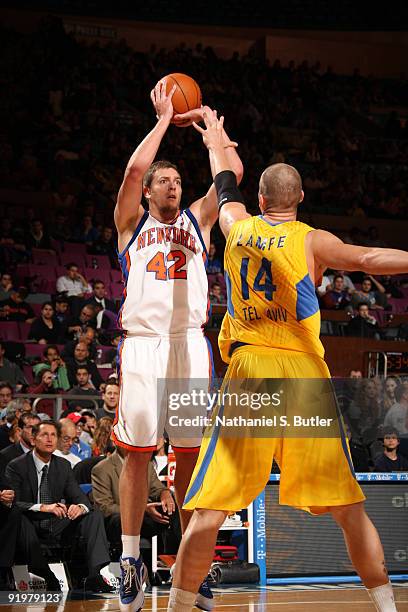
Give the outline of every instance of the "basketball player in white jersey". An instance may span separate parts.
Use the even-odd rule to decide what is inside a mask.
[[[147,470],[150,457],[165,427],[176,455],[175,493],[181,517],[182,529],[186,528],[190,515],[181,509],[187,487],[196,462],[201,440],[201,430],[196,438],[188,437],[177,439],[177,431],[173,432],[167,420],[166,392],[159,393],[157,379],[192,379],[209,380],[212,365],[207,343],[202,329],[207,319],[208,305],[208,285],[205,268],[211,229],[218,217],[216,190],[213,184],[205,196],[196,201],[186,210],[180,211],[182,189],[181,178],[176,166],[164,161],[152,163],[173,116],[172,98],[175,88],[167,96],[164,83],[160,81],[150,94],[157,116],[157,123],[137,148],[129,160],[118,196],[114,216],[118,234],[119,257],[125,281],[124,297],[118,320],[126,333],[118,348],[118,363],[120,371],[120,400],[112,434],[116,444],[128,450],[120,479],[120,502],[123,550],[121,562],[120,610],[130,612],[141,610],[143,605],[143,565],[140,555],[140,530],[147,500]],[[235,146],[224,132],[226,153],[239,181],[243,171]],[[212,593],[204,580],[196,602],[203,610],[212,610]],[[203,108],[179,116],[184,124],[202,120]],[[143,195],[148,204],[148,212],[142,206]]]

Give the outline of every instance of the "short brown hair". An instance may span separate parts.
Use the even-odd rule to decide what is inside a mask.
[[[179,173],[177,166],[170,162],[166,160],[160,160],[153,163],[148,169],[143,178],[143,187],[147,187],[150,188],[155,172],[161,169],[169,168],[173,169]]]
[[[265,211],[270,210],[289,210],[296,209],[302,198],[302,181],[299,173],[294,167],[284,163],[278,163],[270,166],[265,169],[261,176],[259,184],[259,193],[264,196],[267,203]]]

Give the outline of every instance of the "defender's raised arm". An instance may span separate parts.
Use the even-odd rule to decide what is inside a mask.
[[[205,112],[203,117],[206,129],[202,128],[195,123],[193,124],[196,130],[200,132],[203,138],[203,142],[209,151],[211,169],[217,196],[217,205],[220,210],[219,215],[219,221],[221,229],[226,238],[234,222],[250,216],[245,207],[242,196],[238,188],[238,182],[233,162],[231,164],[231,149],[225,145],[224,117],[218,119],[216,112],[209,109]]]

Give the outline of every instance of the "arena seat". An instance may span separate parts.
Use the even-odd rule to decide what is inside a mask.
[[[110,287],[109,292],[111,298],[115,300],[120,299],[122,298],[123,292],[123,288],[124,290],[123,284],[117,283],[110,283]]]
[[[32,368],[32,366],[27,364],[24,364],[23,367],[23,372],[25,377],[29,384],[33,384],[34,380]]]
[[[86,261],[86,266],[89,267],[94,267],[94,263],[95,261],[97,265],[97,269],[110,270],[111,268],[109,257],[106,255],[94,255],[88,254],[85,259]]]
[[[0,322],[0,336],[3,340],[7,340],[16,341],[20,340],[20,330],[18,322],[13,321],[5,322]]]
[[[91,268],[84,268],[84,275],[88,282],[98,280],[102,280],[107,288],[110,284],[110,273],[109,269]]]
[[[84,256],[82,253],[64,252],[60,252],[59,255],[59,262],[61,266],[65,266],[71,263],[75,263],[78,267],[82,269],[86,267],[86,261]]]
[[[20,336],[21,340],[25,341],[28,339],[28,335],[32,324],[24,322],[19,322]]]
[[[111,269],[110,271],[110,275],[112,283],[121,283],[122,281],[122,274],[120,270]],[[408,296],[408,291],[407,294]]]
[[[50,261],[53,261],[56,255],[55,251],[50,249],[40,249],[32,248],[32,260],[33,264],[40,265],[49,265]]]
[[[106,381],[111,376],[114,371],[114,369],[113,368],[109,368],[103,367],[98,366],[98,371],[103,380]]]
[[[400,314],[406,312],[408,307],[408,297],[403,297],[405,298],[388,298],[388,302],[392,307],[392,312],[396,314]]]
[[[76,255],[80,255],[85,258],[87,254],[87,249],[86,245],[79,243],[68,242],[64,242],[64,250],[63,248],[64,253],[68,253],[75,256]]]
[[[34,264],[28,264],[27,273],[29,277],[39,277],[40,279],[55,280],[56,276],[55,275],[55,266],[51,263],[49,258],[47,265],[41,264],[42,265]],[[55,260],[55,253],[51,261]]]
[[[44,349],[45,349],[45,345],[36,343],[28,342],[29,343],[25,343],[26,355],[29,356],[42,357]]]
[[[40,303],[32,303],[30,304],[33,310],[36,317],[40,317],[41,316],[41,312],[42,304]]]

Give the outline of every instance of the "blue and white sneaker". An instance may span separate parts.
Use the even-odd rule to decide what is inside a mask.
[[[205,579],[200,586],[199,590],[197,594],[196,601],[195,603],[196,607],[207,612],[209,612],[213,610],[215,604],[212,591],[209,586],[207,579]]]
[[[144,603],[144,596],[143,585],[146,579],[147,571],[140,556],[137,560],[132,557],[121,558],[120,559],[121,574],[119,600],[119,607],[121,612],[140,612]]]

